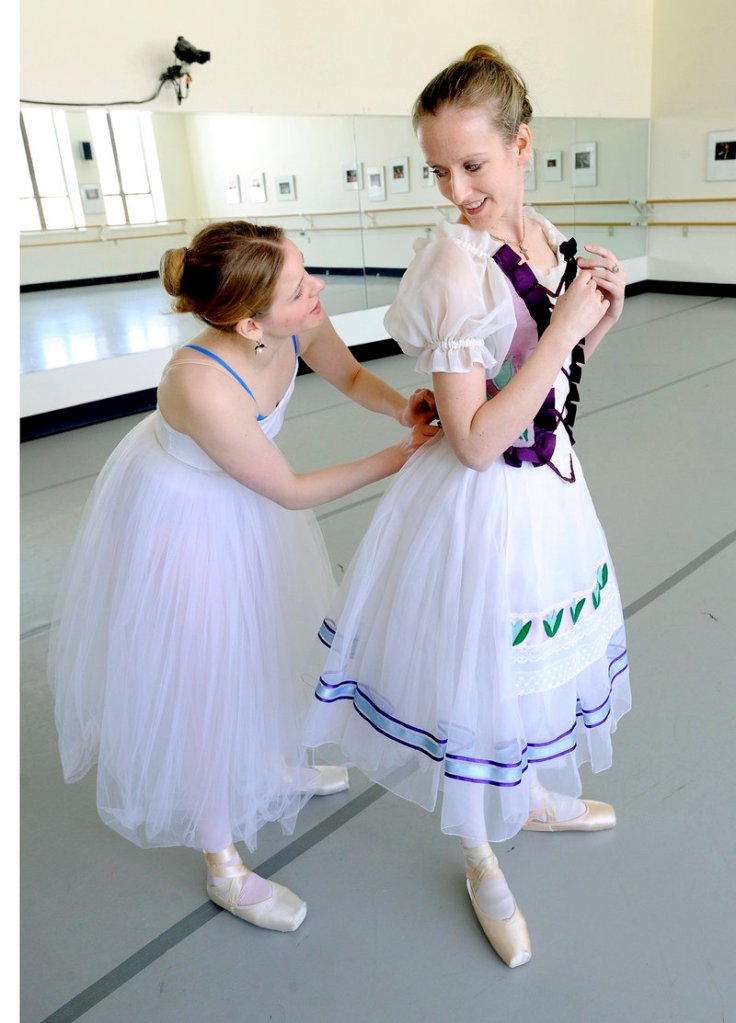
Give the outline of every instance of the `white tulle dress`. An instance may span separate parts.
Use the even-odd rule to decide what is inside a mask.
[[[309,697],[299,677],[302,661],[335,588],[323,540],[312,512],[290,511],[246,488],[221,470],[191,438],[171,428],[157,409],[125,437],[103,467],[88,503],[63,581],[50,659],[61,758],[66,781],[80,779],[97,761],[97,799],[100,816],[112,828],[140,846],[185,845],[216,850],[241,839],[253,850],[260,825],[277,819],[288,833],[306,796],[296,793],[288,772],[305,759],[300,733]],[[278,433],[295,384],[296,367],[286,395],[260,425],[270,439]]]
[[[568,433],[576,373],[569,359],[544,408],[511,450],[482,473],[462,466],[445,437],[420,449],[401,471],[380,503],[320,632],[323,666],[307,722],[307,745],[336,745],[346,759],[382,785],[430,810],[442,791],[441,827],[445,832],[497,841],[512,837],[526,821],[530,810],[529,766],[550,790],[576,797],[582,791],[578,767],[588,761],[596,773],[611,764],[611,732],[631,704],[622,609],[609,551]],[[538,341],[537,323],[496,260],[502,244],[467,226],[446,224],[415,245],[415,255],[386,319],[386,327],[407,354],[416,355],[418,371],[466,372],[474,362],[485,366],[490,396],[506,383]],[[534,210],[527,212],[543,226],[558,257],[558,267],[539,281],[531,275],[537,301],[541,284],[547,318],[567,265],[560,249],[564,237]],[[505,256],[520,260],[506,245]]]

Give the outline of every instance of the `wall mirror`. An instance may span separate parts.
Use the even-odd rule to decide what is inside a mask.
[[[284,116],[153,112],[150,116],[166,209],[165,223],[110,227],[103,212],[87,212],[83,230],[27,233],[21,238],[21,285],[135,275],[155,272],[164,249],[186,243],[200,226],[215,219],[242,218],[281,225],[304,254],[306,265],[327,279],[323,304],[330,315],[350,314],[351,326],[362,316],[372,320],[371,330],[381,330],[379,311],[391,302],[416,240],[444,219],[456,220],[456,211],[443,199],[426,165],[407,116]],[[527,177],[527,199],[582,247],[586,242],[612,247],[622,260],[645,255],[649,133],[648,119],[537,118],[533,121],[534,163]],[[100,360],[118,354],[95,326],[95,288],[76,298],[60,289],[49,304],[49,291],[21,296],[21,342],[27,349],[41,309],[51,310],[56,341],[50,357],[21,352],[23,373]],[[147,292],[150,312],[136,320],[131,351],[162,349],[183,339],[174,333],[192,328],[154,315],[168,306],[157,280],[114,286]],[[80,188],[93,188],[100,177],[97,162],[83,159],[82,144],[91,135],[86,111],[69,110],[65,117]],[[87,326],[71,343],[65,336],[81,318]]]

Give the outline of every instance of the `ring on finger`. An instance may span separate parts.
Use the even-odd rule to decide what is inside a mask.
[[[613,264],[615,265],[611,268],[611,272],[615,274],[619,272],[620,268],[621,267],[617,264]]]

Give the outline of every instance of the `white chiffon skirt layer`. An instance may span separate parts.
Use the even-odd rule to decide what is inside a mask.
[[[442,790],[441,828],[448,833],[499,841],[512,837],[527,820],[530,808],[528,767],[532,764],[546,787],[575,797],[582,790],[578,766],[588,761],[595,772],[611,764],[611,734],[630,701],[622,609],[607,545],[576,458],[576,484],[567,484],[546,468],[508,468],[501,459],[481,473],[462,467],[444,438],[416,452],[385,495],[342,583],[333,609],[320,630],[321,654],[315,648],[306,676],[319,679],[306,728],[307,746],[332,745],[376,782],[432,811]]]
[[[287,768],[305,761],[300,735],[307,701],[299,675],[305,653],[335,589],[321,534],[312,513],[288,511],[242,486],[226,474],[194,468],[165,453],[155,437],[155,413],[139,424],[112,453],[94,488],[66,571],[52,640],[51,677],[56,690],[56,718],[64,776],[69,782],[80,778],[97,762],[97,797],[100,816],[111,827],[140,846],[186,845],[216,850],[241,839],[253,850],[260,825],[277,819],[288,833],[305,797],[290,790]]]

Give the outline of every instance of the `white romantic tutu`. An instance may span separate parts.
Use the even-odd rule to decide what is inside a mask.
[[[534,765],[543,786],[573,796],[580,795],[579,765],[588,761],[597,772],[611,763],[611,734],[630,701],[622,611],[610,555],[577,459],[572,455],[577,482],[569,485],[546,467],[509,467],[500,458],[484,473],[463,467],[444,437],[420,449],[403,469],[383,499],[339,591],[337,602],[321,629],[322,667],[305,733],[308,746],[335,744],[346,758],[375,781],[430,810],[443,790],[441,826],[448,833],[499,841],[512,837],[527,820],[530,808],[527,766]]]
[[[305,797],[291,791],[286,767],[304,761],[300,735],[306,700],[299,668],[335,588],[324,545],[312,512],[292,512],[249,490],[218,469],[190,439],[170,429],[157,411],[130,432],[107,461],[92,493],[64,580],[51,655],[51,676],[56,689],[56,717],[64,775],[69,782],[80,778],[97,762],[98,810],[104,822],[141,846],[185,845],[217,849],[237,839],[254,849],[258,829],[264,822],[280,820],[288,832]]]

